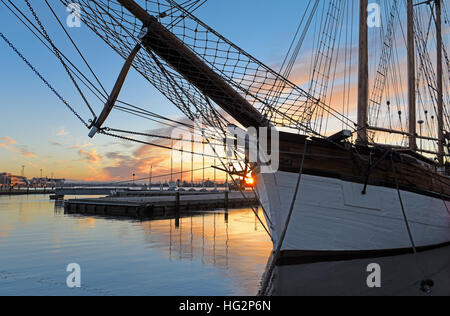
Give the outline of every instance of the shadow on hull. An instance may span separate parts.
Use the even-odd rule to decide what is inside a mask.
[[[328,262],[287,265],[276,265],[267,294],[275,296],[405,296],[424,296],[428,295],[445,296],[450,296],[450,245],[442,248],[419,253],[415,255],[411,254],[378,258]],[[377,264],[380,268],[380,279],[381,287],[370,288],[367,284],[376,281],[374,274],[375,270],[367,269],[373,264]],[[429,285],[423,281],[432,281]]]

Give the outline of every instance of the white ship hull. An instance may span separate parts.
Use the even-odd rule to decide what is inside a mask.
[[[397,189],[378,186],[368,186],[366,195],[362,194],[363,184],[348,182],[337,179],[303,174],[301,183],[294,209],[282,247],[282,253],[295,255],[320,253],[320,255],[345,253],[350,254],[395,254],[395,251],[411,251],[411,243],[403,216]],[[444,246],[450,242],[450,203],[436,197],[409,192],[400,191],[416,248]],[[278,171],[274,174],[257,174],[256,189],[268,220],[275,248],[282,233],[293,197],[298,174]]]

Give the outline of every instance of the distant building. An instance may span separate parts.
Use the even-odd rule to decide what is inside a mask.
[[[61,186],[65,183],[65,179],[40,178],[34,178],[29,180],[25,177],[13,175],[9,173],[0,173],[0,187],[24,187],[28,186],[37,187],[56,187]]]
[[[5,186],[10,187],[21,187],[28,186],[28,182],[26,177],[18,176],[13,175],[9,173],[0,173],[0,186],[5,187]]]
[[[205,181],[204,184],[205,187],[214,187],[214,182],[209,179]]]
[[[0,186],[10,186],[10,175],[7,173],[0,173]]]
[[[42,178],[34,178],[30,180],[29,184],[34,187],[56,187],[61,186],[65,183],[65,179],[60,179]]]

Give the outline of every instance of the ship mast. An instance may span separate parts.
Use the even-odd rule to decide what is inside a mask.
[[[358,119],[358,143],[364,145],[368,144],[368,136],[367,132],[368,118],[369,85],[368,74],[368,22],[367,24],[368,16],[368,0],[360,0],[359,47],[359,56],[358,79],[358,109],[357,113]]]
[[[441,8],[441,0],[435,0],[436,28],[437,50],[437,83],[438,105],[438,156],[439,164],[442,165],[444,164],[444,137],[443,106],[443,75],[442,52],[442,24],[441,17],[442,13]]]
[[[407,39],[408,61],[408,101],[409,123],[409,150],[417,151],[416,130],[416,90],[415,59],[415,46],[414,39],[415,35],[414,30],[414,9],[413,0],[407,0]]]

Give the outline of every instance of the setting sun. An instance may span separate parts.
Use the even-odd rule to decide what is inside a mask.
[[[245,184],[249,186],[253,186],[255,182],[254,178],[251,176],[249,176],[245,178]]]

